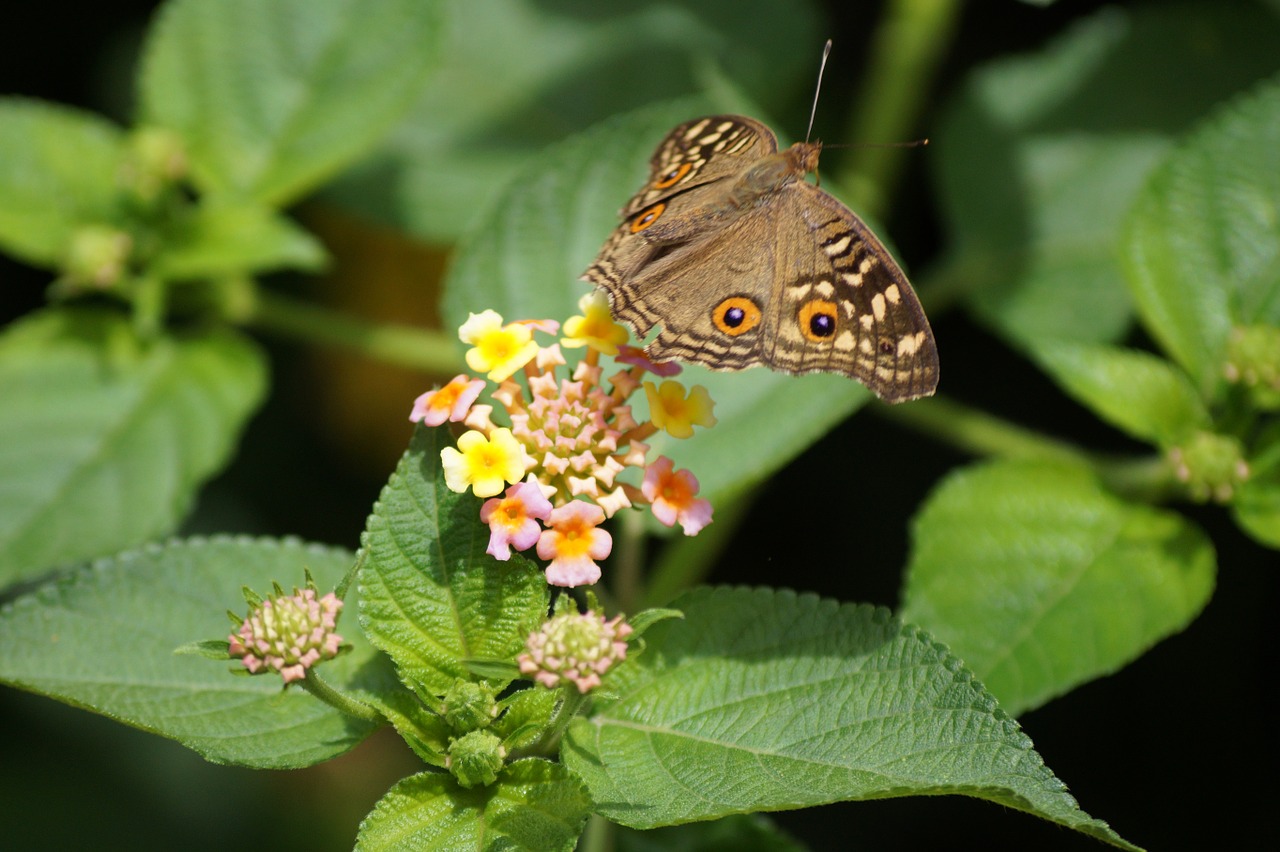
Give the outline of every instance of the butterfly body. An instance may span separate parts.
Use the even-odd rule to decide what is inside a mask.
[[[662,329],[646,349],[655,360],[683,359],[726,371],[762,364],[787,373],[836,372],[855,377],[887,401],[896,402],[931,394],[937,385],[937,353],[928,322],[903,273],[867,227],[842,204],[804,178],[816,169],[821,150],[818,144],[798,143],[781,152],[771,131],[755,120],[740,116],[711,116],[678,125],[661,143],[651,159],[650,179],[619,214],[623,219],[583,277],[607,292],[615,315],[644,338],[657,325]]]

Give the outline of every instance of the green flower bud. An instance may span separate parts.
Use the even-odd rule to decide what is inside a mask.
[[[1237,487],[1248,479],[1250,472],[1244,457],[1243,447],[1236,438],[1200,430],[1179,446],[1173,447],[1167,454],[1178,480],[1186,484],[1189,497],[1199,501],[1213,500],[1222,503],[1229,502]]]
[[[499,713],[494,691],[488,684],[457,681],[444,696],[442,714],[454,733],[460,735],[487,727]]]
[[[133,238],[126,232],[106,225],[89,225],[78,229],[73,233],[63,266],[63,270],[67,278],[76,283],[94,285],[105,289],[118,282],[125,274],[127,262],[133,247]]]
[[[456,739],[451,743],[445,765],[462,787],[488,786],[494,783],[498,772],[502,767],[507,751],[498,737],[489,731],[477,730]]]

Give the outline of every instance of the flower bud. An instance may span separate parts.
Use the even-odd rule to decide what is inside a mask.
[[[493,688],[485,683],[474,683],[466,681],[457,681],[444,696],[442,715],[455,734],[463,734],[487,727],[499,713]]]
[[[456,739],[451,743],[445,765],[462,787],[488,786],[494,783],[498,772],[502,767],[507,751],[497,736],[489,731],[477,730]]]
[[[1198,502],[1212,500],[1225,503],[1231,499],[1237,487],[1248,479],[1250,473],[1240,442],[1233,437],[1200,430],[1181,444],[1169,450],[1168,458],[1178,479],[1186,484],[1189,495]]]
[[[318,599],[314,588],[307,588],[290,595],[278,595],[264,600],[251,611],[238,630],[229,637],[229,655],[240,658],[251,673],[279,672],[286,684],[305,678],[307,669],[319,661],[336,656],[343,640],[335,631],[337,617],[344,603],[331,592]]]
[[[571,612],[554,616],[539,629],[530,634],[526,644],[526,653],[520,655],[517,660],[520,671],[546,687],[554,688],[564,681],[573,682],[583,694],[600,684],[602,675],[625,658],[627,647],[625,639],[632,631],[630,625],[623,623],[621,615],[607,621],[601,613],[591,612],[581,614]]]

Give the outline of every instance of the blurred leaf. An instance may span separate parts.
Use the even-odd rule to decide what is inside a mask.
[[[900,617],[930,631],[957,653],[1011,713],[1019,715],[1084,682],[1120,669],[1159,641],[1185,628],[1206,605],[1214,587],[1215,557],[1212,544],[1200,530],[1176,513],[1124,503],[1104,490],[1086,468],[1050,462],[999,462],[962,469],[948,477],[923,507],[913,526],[913,546]]]
[[[402,780],[387,793],[361,825],[355,849],[359,852],[412,849],[420,852],[462,850],[573,850],[591,806],[580,782],[562,766],[538,759],[526,759],[509,765],[501,773],[496,784],[486,788],[462,789],[448,774],[424,773]]]
[[[565,318],[577,312],[576,302],[592,288],[578,280],[616,224],[617,210],[646,179],[648,158],[657,144],[675,124],[706,112],[705,104],[679,102],[651,107],[612,119],[543,153],[512,184],[458,250],[446,286],[444,309],[448,325],[458,326],[469,313],[493,307],[507,318]],[[649,441],[654,455],[663,454],[696,473],[704,495],[715,503],[735,491],[766,478],[858,408],[871,394],[861,385],[842,376],[824,374],[795,377],[761,368],[723,374],[689,365],[679,379],[686,385],[703,384],[713,398],[718,425],[685,441],[660,433]],[[609,158],[593,155],[601,150],[614,152]],[[643,410],[642,399],[632,401]]]
[[[150,31],[141,68],[139,98],[146,123],[177,131],[184,137],[196,181],[204,191],[241,195],[277,208],[297,199],[368,151],[414,103],[437,56],[438,3],[415,0],[390,0],[369,4],[332,0],[175,0],[163,6]]]
[[[51,309],[29,316],[0,334],[0,511],[0,582],[34,576],[57,566],[110,553],[171,532],[184,515],[199,486],[225,464],[244,425],[265,393],[266,375],[263,356],[247,338],[225,330],[139,341],[126,318],[83,310]]]
[[[292,541],[215,538],[173,542],[99,561],[13,602],[0,611],[0,647],[4,648],[0,679],[12,685],[107,715],[124,723],[182,742],[212,762],[276,769],[310,766],[347,751],[371,733],[374,726],[349,718],[296,687],[283,692],[280,676],[236,677],[229,670],[242,664],[229,658],[218,662],[174,650],[194,640],[224,637],[230,632],[226,609],[244,612],[241,585],[269,592],[274,580],[290,589],[303,584],[303,569],[309,570],[321,589],[331,589],[353,562],[350,552]],[[322,665],[324,678],[337,687],[356,689],[386,681],[371,649],[349,616],[339,621],[339,632],[354,650]]]
[[[517,555],[503,563],[485,553],[490,529],[478,519],[481,501],[470,493],[456,494],[445,485],[439,454],[448,439],[448,428],[418,427],[410,446],[379,498],[362,537],[363,564],[360,573],[360,622],[373,643],[387,652],[407,681],[441,696],[459,678],[468,679],[467,658],[512,659],[523,649],[528,633],[546,618],[549,592],[543,574],[530,562]]]
[[[155,274],[170,279],[184,279],[255,274],[287,268],[314,271],[322,268],[326,261],[325,249],[316,238],[289,219],[267,207],[258,204],[206,197],[178,227],[151,269]]]
[[[28,263],[49,268],[60,267],[76,229],[112,222],[117,216],[118,172],[124,139],[118,127],[97,115],[57,105],[16,98],[0,98],[0,247]]]
[[[341,181],[327,196],[435,242],[451,243],[464,233],[532,154],[605,118],[646,104],[713,90],[722,78],[767,108],[806,108],[808,99],[795,93],[814,78],[823,34],[813,2],[779,4],[766,0],[629,0],[602,5],[594,0],[488,0],[483,4],[460,0],[443,3],[446,23],[439,68],[411,116],[381,148],[378,157]],[[582,163],[619,157],[609,149],[596,149]],[[625,197],[612,201],[615,211]]]
[[[1193,430],[1209,426],[1209,414],[1184,372],[1172,364],[1150,353],[1100,345],[1064,343],[1047,343],[1040,346],[1037,355],[1039,362],[1070,395],[1097,413],[1100,417],[1133,437],[1167,447],[1182,439]]]
[[[1132,849],[1103,823],[1084,814],[1032,748],[1030,740],[946,649],[882,610],[767,589],[701,589],[674,602],[687,618],[655,624],[646,634],[647,650],[610,674],[609,689],[619,697],[571,724],[561,758],[583,778],[601,815],[634,828],[650,828],[750,811],[790,809],[833,802],[911,795],[963,794],[990,800],[1037,815],[1111,843]]]
[[[1280,148],[1280,78],[1274,78],[1216,112],[1193,132],[1151,178],[1135,205],[1123,239],[1129,284],[1148,331],[1193,376],[1202,393],[1209,394],[1221,383],[1228,335],[1235,325],[1272,325],[1280,323],[1280,170],[1276,166],[1276,153]]]
[[[736,852],[806,852],[806,847],[787,835],[767,818],[758,814],[739,814],[712,821],[638,831],[621,827],[617,833],[617,849],[621,852],[722,852],[727,849]]]
[[[1071,29],[1036,55],[999,59],[972,73],[933,137],[939,190],[952,245],[944,274],[970,291],[971,306],[982,320],[1015,345],[1035,350],[1043,340],[1115,341],[1127,330],[1132,313],[1117,257],[1119,224],[1144,180],[1178,135],[1214,103],[1280,68],[1280,21],[1260,5],[1167,3],[1125,8],[1107,7]]]
[[[1240,487],[1231,505],[1236,521],[1245,532],[1258,542],[1273,549],[1280,549],[1280,474],[1272,473],[1251,478]]]

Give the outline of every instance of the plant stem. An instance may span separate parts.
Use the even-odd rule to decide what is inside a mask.
[[[545,729],[537,740],[525,747],[514,750],[510,756],[511,761],[527,756],[551,757],[556,755],[562,735],[572,720],[586,700],[586,696],[579,692],[575,686],[569,684],[560,688],[561,700],[555,709]]]
[[[373,323],[274,293],[260,292],[249,321],[258,327],[309,342],[319,342],[348,348],[368,357],[386,362],[442,375],[462,371],[463,365],[453,339],[439,332],[399,325]]]
[[[962,4],[957,0],[891,0],[872,38],[869,63],[856,108],[846,128],[846,139],[851,143],[905,141],[915,126],[941,59],[949,44]],[[856,147],[834,179],[846,190],[845,196],[859,211],[875,218],[883,214],[886,202],[897,183],[904,152],[885,147]]]
[[[1089,465],[1110,489],[1125,496],[1149,502],[1159,502],[1178,492],[1170,465],[1160,456],[1139,458],[1115,457],[1089,452],[1075,445],[1018,425],[943,397],[934,397],[899,406],[874,406],[870,410],[966,452],[976,455],[1012,459],[1049,459]]]
[[[719,555],[734,537],[747,516],[756,496],[755,488],[716,502],[714,522],[692,537],[680,536],[668,540],[651,571],[649,585],[639,603],[639,609],[665,605],[681,592],[704,581],[714,566]]]
[[[589,817],[579,848],[580,852],[611,852],[614,848],[614,824],[597,814],[592,813]]]
[[[643,568],[646,546],[644,524],[644,515],[638,512],[626,512],[621,515],[614,548],[610,584],[619,612],[634,613],[643,593]]]
[[[340,692],[323,680],[314,668],[308,668],[304,679],[299,683],[303,688],[314,696],[347,715],[375,724],[382,724],[386,721],[382,714],[372,707]]]

